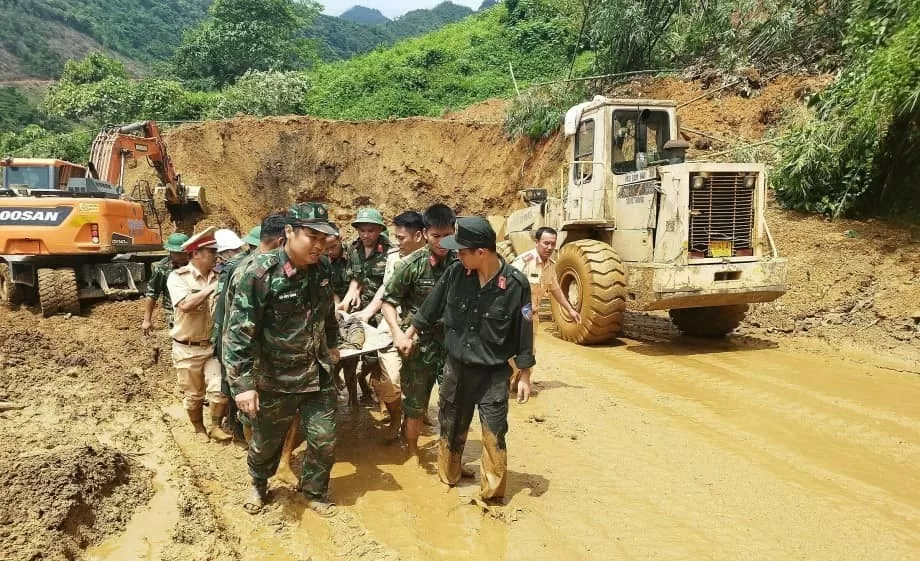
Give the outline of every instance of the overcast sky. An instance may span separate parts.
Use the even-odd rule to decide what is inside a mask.
[[[318,0],[325,6],[324,13],[337,16],[353,6],[358,5],[377,9],[390,19],[394,18],[414,9],[431,8],[445,0]],[[475,10],[481,5],[482,0],[450,0],[455,4],[467,6]]]

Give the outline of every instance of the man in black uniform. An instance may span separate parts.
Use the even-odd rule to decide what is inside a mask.
[[[438,457],[438,477],[447,485],[456,485],[461,477],[461,459],[474,410],[478,406],[482,429],[481,494],[482,499],[499,499],[505,495],[507,458],[505,438],[508,428],[508,403],[511,368],[508,362],[513,357],[519,369],[518,402],[526,402],[530,394],[530,369],[535,363],[533,352],[532,308],[529,282],[524,275],[500,259],[496,252],[496,235],[488,221],[479,217],[458,219],[456,235],[443,238],[441,248],[458,250],[458,261],[445,272],[412,320],[412,325],[423,334],[442,318],[446,330],[445,339],[448,355],[440,388],[439,419],[441,430]],[[403,341],[400,350],[406,354],[412,349],[413,341]]]

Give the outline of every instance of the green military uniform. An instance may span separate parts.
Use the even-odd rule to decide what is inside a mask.
[[[438,459],[439,476],[444,483],[455,486],[461,475],[461,459],[474,410],[478,405],[483,437],[483,453],[481,465],[481,496],[486,499],[504,496],[506,480],[506,442],[510,368],[508,361],[513,357],[520,368],[530,368],[536,363],[533,354],[532,308],[529,282],[522,273],[503,261],[494,277],[481,287],[476,271],[466,271],[458,261],[448,268],[411,321],[422,334],[433,329],[439,319],[443,320],[448,356],[440,388],[439,417],[441,430]],[[481,218],[458,219],[458,234],[444,239],[440,245],[451,249],[494,247],[495,234],[488,222]]]
[[[164,318],[168,326],[172,329],[173,323],[173,309],[166,285],[169,274],[177,268],[169,255],[162,259],[152,264],[151,269],[151,275],[147,285],[145,296],[154,300],[160,299],[162,303]]]
[[[215,307],[213,312],[214,326],[211,337],[215,355],[221,361],[221,390],[223,394],[229,396],[233,395],[227,376],[227,371],[222,352],[223,346],[223,337],[228,319],[230,307],[227,303],[232,303],[240,276],[237,271],[243,272],[251,263],[257,253],[257,250],[250,249],[236,255],[224,264],[218,277],[218,283],[216,291]],[[238,441],[243,439],[242,426],[238,417],[235,401],[230,399],[227,417],[229,425]]]
[[[332,271],[332,289],[334,294],[340,298],[344,297],[348,290],[350,280],[348,276],[348,269],[347,250],[343,247],[339,257],[334,260],[330,260],[330,264]]]
[[[161,299],[165,320],[170,329],[173,327],[173,309],[167,286],[167,280],[171,272],[178,268],[168,255],[151,266],[151,275],[147,285],[145,296],[155,301]],[[170,235],[163,246],[168,252],[183,252],[182,245],[189,240],[187,235],[178,232]]]
[[[404,330],[411,324],[411,320],[443,274],[456,259],[456,252],[450,251],[440,262],[426,246],[415,251],[398,262],[386,286],[383,299],[402,311],[402,326]],[[444,340],[443,324],[438,321],[434,329],[420,335],[418,343],[409,356],[404,359],[400,373],[400,385],[404,397],[403,408],[407,417],[419,418],[424,415],[435,380],[440,383],[446,355]]]
[[[356,240],[349,246],[347,255],[346,274],[349,281],[356,280],[361,285],[360,300],[360,307],[364,308],[372,301],[378,289],[382,285],[386,267],[387,254],[392,247],[390,240],[382,234],[369,256],[365,256],[365,250],[360,240]],[[372,322],[375,326],[377,322]]]
[[[329,350],[337,345],[338,327],[334,312],[329,261],[323,257],[317,264],[298,269],[282,247],[274,251],[256,255],[250,265],[240,273],[224,332],[223,357],[233,395],[252,390],[259,392],[259,412],[250,419],[253,432],[248,455],[249,472],[256,486],[264,486],[277,469],[285,435],[295,415],[299,413],[307,444],[307,452],[301,476],[301,489],[308,499],[324,500],[334,459],[336,394],[331,375],[332,367]],[[302,203],[292,207],[289,216],[297,223],[323,233],[331,233],[325,207],[317,203]],[[258,360],[258,375],[253,371]]]

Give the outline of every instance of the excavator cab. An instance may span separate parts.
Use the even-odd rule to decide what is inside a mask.
[[[86,174],[86,168],[66,161],[53,159],[24,159],[6,158],[0,161],[0,169],[2,169],[2,189],[0,189],[0,195],[12,196],[24,189],[36,193],[44,191],[54,192],[66,189],[71,178],[83,178]]]

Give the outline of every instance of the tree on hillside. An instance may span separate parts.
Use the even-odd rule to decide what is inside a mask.
[[[174,63],[177,73],[181,78],[216,87],[231,83],[250,70],[288,70],[302,68],[315,58],[309,41],[300,36],[300,32],[319,12],[319,5],[309,0],[215,0],[209,10],[210,18],[184,35],[182,44],[174,54]]]
[[[78,85],[95,83],[107,78],[127,79],[128,75],[123,63],[95,50],[82,59],[72,59],[67,61],[59,81]]]

